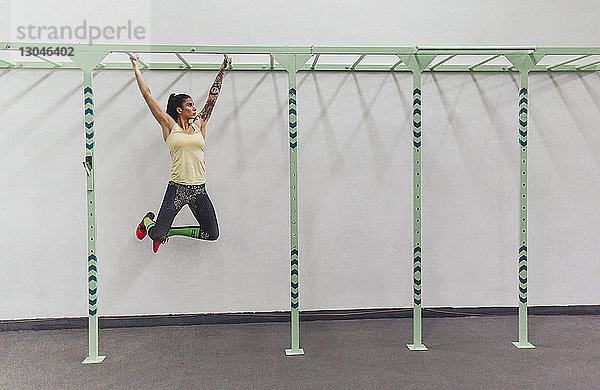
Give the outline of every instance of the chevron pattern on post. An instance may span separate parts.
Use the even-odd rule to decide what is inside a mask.
[[[519,93],[519,142],[522,147],[527,147],[527,132],[528,110],[528,92],[526,88],[522,88]]]
[[[518,272],[519,276],[519,300],[521,304],[526,305],[527,303],[527,221],[527,175],[526,177],[527,169],[527,147],[528,103],[528,93],[527,88],[523,87],[519,92],[519,143],[522,149],[521,154],[520,206],[520,234],[519,263],[519,268]]]
[[[419,149],[421,146],[421,93],[420,89],[416,88],[413,91],[413,134],[414,138],[413,143],[415,148]]]
[[[97,277],[97,259],[95,255],[91,254],[88,258],[88,273],[89,305],[88,307],[90,316],[95,316],[97,313],[97,290],[98,286]]]
[[[298,249],[292,249],[291,254],[291,309],[297,309],[299,305],[298,281]]]
[[[93,91],[91,87],[84,87],[84,101],[85,117],[86,139],[86,148],[91,151],[94,147],[94,114]]]
[[[519,299],[522,304],[527,304],[527,247],[524,245],[519,248]]]
[[[421,258],[420,235],[420,209],[421,201],[420,196],[421,192],[420,185],[420,149],[422,145],[421,118],[421,90],[418,88],[413,88],[413,143],[415,154],[414,156],[416,164],[414,168],[415,172],[414,181],[415,186],[413,191],[415,196],[414,203],[415,208],[414,213],[415,219],[414,223],[415,245],[413,255],[413,276],[414,282],[413,291],[414,303],[417,307],[421,305]]]
[[[421,250],[420,246],[416,246],[414,249],[413,272],[414,284],[414,291],[413,289],[414,297],[414,305],[421,305]]]
[[[289,118],[290,140],[290,148],[295,151],[297,147],[297,123],[296,100],[296,89],[290,87],[289,92]]]

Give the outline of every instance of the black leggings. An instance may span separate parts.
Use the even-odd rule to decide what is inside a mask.
[[[200,232],[197,238],[208,240],[216,240],[219,235],[219,230],[216,216],[214,208],[205,189],[205,184],[199,185],[184,185],[169,181],[163,201],[154,226],[149,229],[148,236],[154,241],[161,241],[165,239],[177,214],[185,204],[188,204],[199,225]]]

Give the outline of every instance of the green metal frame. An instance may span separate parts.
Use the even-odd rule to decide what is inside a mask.
[[[98,356],[98,264],[96,247],[94,136],[94,110],[92,80],[92,70],[108,70],[131,69],[131,63],[103,63],[103,59],[111,53],[173,53],[179,62],[140,62],[142,69],[186,71],[218,70],[221,63],[195,63],[181,56],[192,54],[262,54],[269,55],[269,62],[260,64],[235,63],[228,69],[243,71],[287,71],[289,84],[290,203],[291,289],[291,348],[285,350],[287,355],[303,355],[299,340],[299,280],[297,160],[298,138],[296,78],[297,71],[413,72],[413,343],[406,346],[411,350],[428,350],[422,342],[421,303],[422,286],[421,253],[421,201],[422,99],[421,78],[422,72],[520,72],[518,127],[518,141],[520,149],[520,168],[519,214],[520,220],[518,263],[519,299],[519,341],[512,343],[518,348],[534,348],[527,337],[527,145],[528,99],[528,73],[533,72],[592,72],[600,70],[600,60],[595,59],[585,63],[573,64],[593,56],[600,56],[600,47],[418,47],[331,47],[309,46],[228,46],[93,44],[47,43],[31,42],[0,42],[0,51],[14,51],[29,47],[73,48],[74,53],[69,62],[60,62],[36,55],[41,61],[13,61],[0,58],[0,69],[81,69],[84,77],[84,123],[86,138],[85,160],[83,164],[87,174],[88,246],[87,265],[88,269],[89,354],[83,363],[101,363],[106,356]],[[350,64],[318,63],[322,56],[359,56]],[[360,64],[368,56],[390,56],[396,60],[393,65]],[[480,56],[479,61],[471,64],[446,64],[451,60],[462,56]],[[549,66],[539,63],[545,56],[576,56]],[[507,59],[512,65],[489,63],[501,57]],[[431,65],[440,56],[444,57]]]
[[[32,47],[73,48],[76,53],[82,52],[125,53],[170,53],[177,57],[180,62],[164,62],[140,63],[143,68],[154,70],[219,70],[220,63],[211,64],[190,62],[180,55],[185,54],[270,54],[270,63],[254,64],[233,64],[231,70],[254,71],[286,70],[284,65],[274,63],[273,54],[299,54],[315,56],[314,63],[300,65],[298,70],[337,71],[412,71],[411,67],[401,61],[394,66],[359,64],[367,56],[375,56],[387,55],[391,56],[424,55],[447,56],[443,60],[421,71],[426,72],[463,72],[470,71],[485,72],[518,71],[515,66],[510,66],[499,64],[493,65],[487,64],[500,56],[521,55],[532,55],[539,57],[554,55],[578,57],[557,64],[549,65],[535,65],[529,72],[566,71],[600,71],[600,60],[579,64],[571,63],[596,55],[600,55],[600,47],[538,47],[534,46],[478,47],[426,47],[422,46],[400,47],[336,47],[314,46],[206,46],[184,45],[139,45],[117,44],[76,44],[49,42],[16,42],[0,41],[0,51],[9,50],[16,51],[23,47]],[[44,61],[8,61],[0,59],[0,68],[79,69],[77,63],[52,61],[42,56],[36,56]],[[317,64],[321,55],[333,56],[340,55],[358,55],[358,59],[351,64]],[[445,64],[451,59],[462,56],[482,56],[483,60],[473,64]],[[114,63],[103,63],[99,61],[93,68],[110,70],[131,68],[130,62]]]

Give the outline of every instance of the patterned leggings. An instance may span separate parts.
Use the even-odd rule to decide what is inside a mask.
[[[162,241],[167,237],[172,224],[177,214],[185,204],[188,204],[194,216],[199,224],[198,228],[199,232],[196,238],[207,240],[216,240],[219,235],[219,230],[216,216],[214,208],[205,188],[205,184],[199,185],[185,185],[169,181],[163,201],[154,226],[149,229],[148,236],[154,241]]]

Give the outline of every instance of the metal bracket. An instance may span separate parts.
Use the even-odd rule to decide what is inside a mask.
[[[99,65],[102,61],[109,53],[109,51],[82,51],[80,50],[75,52],[74,56],[68,58],[78,67],[84,71],[91,71]]]
[[[92,175],[92,156],[87,156],[86,155],[85,160],[83,163],[84,168],[86,171],[88,177]]]
[[[527,55],[504,55],[504,57],[514,65],[510,68],[516,68],[519,72],[523,73],[527,73],[533,69],[543,58],[545,54],[531,54]]]
[[[397,54],[397,57],[414,73],[420,73],[427,68],[430,64],[438,55],[403,55]],[[397,66],[397,64],[393,66]]]
[[[271,53],[272,57],[290,73],[296,73],[299,69],[303,68],[303,67],[307,60],[313,56],[312,54],[299,54],[277,53]]]

